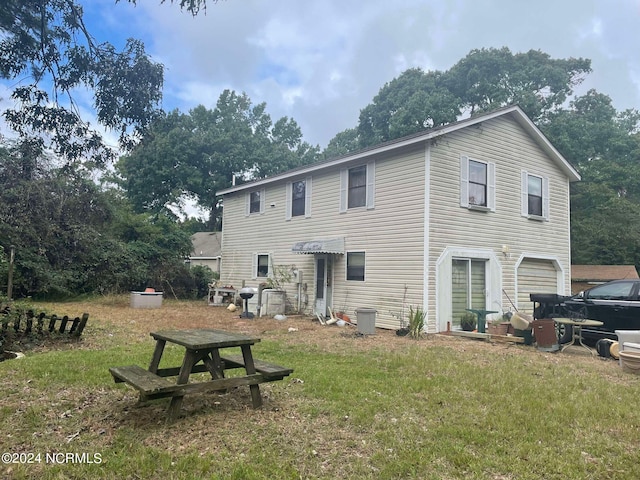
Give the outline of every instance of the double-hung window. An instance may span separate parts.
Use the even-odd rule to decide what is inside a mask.
[[[487,162],[480,160],[472,159],[466,156],[461,156],[460,161],[460,205],[465,208],[489,211],[495,211],[495,164],[491,162]]]
[[[531,174],[522,170],[522,179],[521,192],[522,196],[521,203],[522,216],[537,220],[549,220],[549,183],[548,178]]]
[[[290,221],[292,217],[302,216],[307,217],[311,217],[311,201],[312,177],[306,177],[306,178],[287,183],[286,188],[286,207],[285,218]]]
[[[469,160],[469,176],[468,187],[469,191],[468,194],[469,204],[483,207],[487,207],[487,164],[485,163],[472,160]]]
[[[366,182],[367,168],[365,164],[361,166],[355,167],[348,170],[348,208],[353,208],[366,206]]]
[[[365,281],[365,252],[347,252],[346,257],[346,280],[361,281]]]
[[[253,254],[252,267],[252,275],[253,279],[269,277],[270,273],[270,255],[266,253],[262,254],[258,253]]]
[[[246,202],[245,215],[261,214],[264,213],[265,191],[264,189],[252,191],[246,194]]]
[[[300,216],[304,215],[305,211],[306,184],[304,180],[303,180],[292,183],[292,211],[291,216]]]
[[[372,161],[364,165],[361,165],[341,170],[340,175],[340,212],[343,213],[350,209],[365,207],[367,209],[373,209],[375,206],[375,162]]]

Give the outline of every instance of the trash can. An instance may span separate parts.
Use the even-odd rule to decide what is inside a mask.
[[[355,310],[358,332],[364,335],[375,334],[375,329],[376,315],[377,311],[372,308],[359,308]]]
[[[559,350],[559,346],[554,319],[538,319],[540,320],[535,320],[531,323],[532,327],[533,335],[535,338],[537,349],[542,351],[553,352]]]

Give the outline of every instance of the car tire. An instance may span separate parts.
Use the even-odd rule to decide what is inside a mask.
[[[573,327],[570,325],[556,324],[558,339],[559,344],[564,344],[568,343],[572,341],[573,335]]]

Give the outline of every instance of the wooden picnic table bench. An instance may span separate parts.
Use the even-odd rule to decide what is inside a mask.
[[[265,378],[265,380],[270,381],[280,380],[289,375],[293,372],[293,369],[288,368],[256,359],[254,359],[254,365],[257,372],[262,374]],[[221,359],[224,363],[225,369],[240,368],[244,368],[245,366],[243,358],[241,355],[229,355],[221,357]]]
[[[291,374],[294,370],[252,358],[251,346],[261,339],[217,330],[194,330],[165,331],[150,333],[157,342],[150,365],[147,370],[137,365],[110,368],[109,370],[116,383],[124,382],[136,388],[140,394],[140,401],[169,397],[171,401],[168,412],[168,419],[173,420],[178,416],[184,395],[191,393],[211,391],[221,391],[240,386],[249,386],[251,392],[253,408],[258,408],[262,403],[259,388],[260,383],[280,380]],[[185,346],[185,355],[181,367],[158,368],[167,342]],[[209,372],[212,380],[189,383],[189,378],[192,373]],[[242,355],[220,356],[220,348],[240,347]],[[245,368],[245,374],[226,378],[223,371],[237,368]],[[171,382],[167,377],[177,377],[177,381]]]

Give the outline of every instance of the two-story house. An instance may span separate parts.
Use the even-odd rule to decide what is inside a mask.
[[[378,327],[399,328],[402,315],[406,322],[409,306],[424,308],[428,332],[459,328],[459,316],[468,308],[502,311],[532,311],[529,293],[553,292],[568,295],[571,284],[569,205],[569,183],[581,179],[575,169],[567,162],[519,107],[513,106],[415,134],[354,153],[220,191],[224,204],[221,278],[227,283],[256,286],[279,267],[286,266],[295,274],[286,286],[289,303],[305,312],[327,314],[328,307],[356,318],[355,310],[362,307],[376,308]]]

